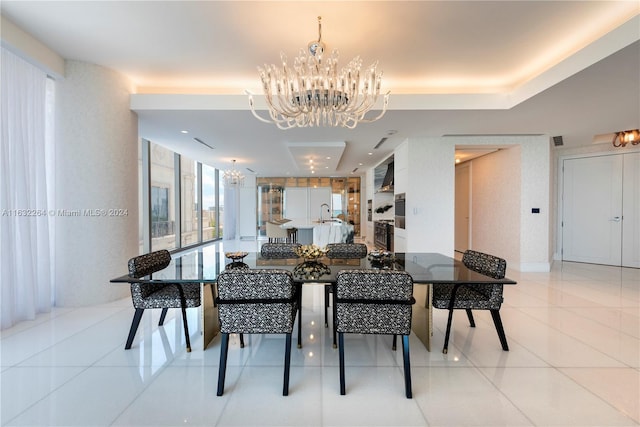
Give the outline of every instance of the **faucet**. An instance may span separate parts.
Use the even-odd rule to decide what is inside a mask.
[[[324,222],[323,217],[323,212],[322,208],[325,207],[327,208],[327,212],[330,212],[330,208],[328,204],[326,203],[324,203],[320,205],[320,223],[322,223]]]

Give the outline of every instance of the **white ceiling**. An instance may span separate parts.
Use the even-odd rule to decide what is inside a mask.
[[[1,14],[65,58],[109,67],[129,77],[137,88],[131,102],[140,119],[139,135],[216,167],[227,168],[231,159],[237,159],[239,169],[249,168],[263,176],[310,176],[307,157],[317,150],[316,160],[328,157],[317,146],[343,141],[342,157],[316,170],[316,176],[357,174],[385,159],[396,145],[410,137],[523,134],[562,135],[567,146],[591,144],[593,136],[640,126],[640,1],[296,1],[286,2],[263,1],[1,1]],[[328,49],[339,48],[343,64],[359,54],[366,65],[376,60],[384,71],[383,90],[391,90],[390,111],[378,122],[360,125],[355,129],[311,128],[282,131],[256,120],[249,111],[244,89],[261,93],[256,65],[278,63],[281,50],[291,59],[317,35],[317,18],[322,15],[322,35]],[[216,148],[211,149],[193,141],[194,136]],[[386,136],[386,142],[377,149],[373,148]]]

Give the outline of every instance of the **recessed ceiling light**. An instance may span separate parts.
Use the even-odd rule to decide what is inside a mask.
[[[329,160],[332,158],[329,156],[327,156],[326,159]]]
[[[364,163],[359,163],[359,166],[362,166],[363,164]]]
[[[315,171],[313,170],[310,172],[313,174],[315,174]]]
[[[369,151],[368,155],[372,155],[374,153],[370,152]]]
[[[190,133],[187,131],[189,130],[181,130],[180,132],[184,134]]]

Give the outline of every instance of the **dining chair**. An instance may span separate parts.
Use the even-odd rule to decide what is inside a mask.
[[[217,278],[217,296],[216,300],[220,325],[221,339],[221,345],[217,392],[217,396],[223,396],[230,333],[245,334],[285,334],[284,376],[283,389],[283,395],[288,396],[291,347],[291,339],[298,303],[297,288],[294,283],[292,274],[286,270],[274,269],[236,269],[223,271]]]
[[[345,374],[344,333],[401,335],[402,334],[405,393],[407,398],[412,398],[409,343],[409,337],[411,330],[412,306],[415,302],[413,295],[413,279],[407,272],[396,270],[343,270],[337,273],[334,299],[336,316],[334,321],[338,336],[340,385],[340,394],[345,395]]]
[[[130,349],[132,345],[136,332],[145,309],[154,309],[161,308],[162,312],[159,321],[159,326],[163,325],[168,308],[181,308],[187,353],[191,351],[190,338],[186,313],[186,308],[198,307],[201,303],[200,284],[196,283],[164,283],[160,284],[152,283],[142,283],[130,282],[132,300],[135,311],[129,334],[124,349]],[[146,276],[165,268],[171,263],[171,254],[166,250],[160,250],[132,258],[128,262],[129,275],[134,278]]]
[[[448,318],[443,349],[443,353],[448,353],[448,344],[450,336],[454,310],[461,309],[465,310],[471,327],[475,327],[475,323],[472,310],[489,310],[491,314],[501,344],[504,351],[509,350],[499,310],[503,301],[503,285],[499,283],[480,283],[476,284],[433,284],[432,307],[449,310]],[[462,262],[467,268],[493,278],[500,279],[505,278],[506,268],[506,261],[499,257],[472,250],[468,250],[463,253]]]
[[[326,245],[327,252],[326,257],[332,259],[355,259],[367,257],[368,250],[366,244],[360,243],[331,243]],[[328,328],[328,309],[330,305],[330,296],[333,292],[333,284],[326,284],[324,290],[324,312],[325,328]],[[336,339],[336,332],[334,327],[333,329],[333,347],[337,348]]]
[[[265,258],[290,258],[292,259],[300,257],[296,253],[296,248],[303,246],[298,243],[264,243],[261,247],[261,256]]]

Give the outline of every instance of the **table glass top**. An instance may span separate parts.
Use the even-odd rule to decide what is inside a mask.
[[[297,282],[332,283],[339,271],[350,269],[403,270],[408,272],[416,283],[495,283],[514,284],[517,283],[507,278],[498,280],[470,270],[459,261],[439,253],[396,253],[386,257],[376,258],[370,256],[352,259],[321,258],[316,261],[305,261],[300,258],[284,259],[264,258],[258,253],[249,253],[240,261],[226,258],[224,253],[206,247],[179,255],[174,255],[168,267],[151,275],[137,278],[125,274],[110,281],[115,283],[168,281],[175,282],[214,282],[220,272],[228,268],[244,268],[284,269],[292,272]]]

